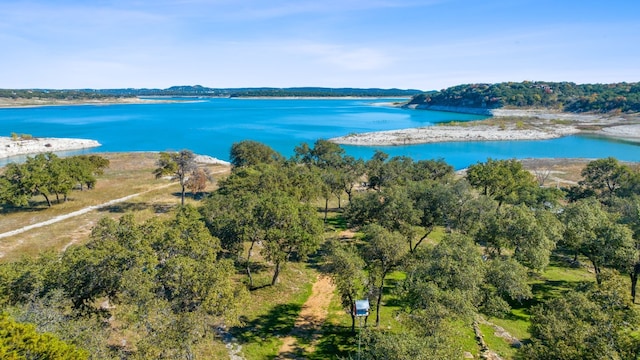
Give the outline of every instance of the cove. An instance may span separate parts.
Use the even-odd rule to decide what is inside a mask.
[[[418,110],[412,110],[376,105],[401,100],[397,99],[291,99],[194,98],[172,103],[112,105],[53,106],[30,108],[0,109],[0,135],[9,136],[12,132],[40,137],[65,137],[95,139],[103,145],[85,152],[159,151],[188,149],[228,161],[230,147],[235,142],[249,139],[265,143],[286,156],[292,155],[294,147],[303,142],[311,143],[320,138],[324,139],[353,133],[428,126],[444,122],[477,120],[485,117],[474,115]],[[409,156],[416,160],[442,158],[457,169],[491,158],[546,158],[563,157],[592,159],[612,156],[625,161],[640,161],[640,144],[590,136],[572,136],[558,139],[533,141],[462,142],[398,146],[366,147],[343,146],[348,154],[367,159],[378,149],[394,156]]]

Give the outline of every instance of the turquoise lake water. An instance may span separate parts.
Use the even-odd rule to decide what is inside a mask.
[[[228,160],[230,147],[234,142],[249,139],[265,143],[286,156],[292,155],[294,147],[303,142],[311,144],[318,138],[325,139],[352,133],[426,126],[442,122],[481,119],[481,116],[441,112],[411,110],[373,105],[393,100],[331,99],[229,99],[213,98],[174,103],[152,104],[61,106],[9,109],[0,109],[0,135],[9,136],[12,132],[40,137],[65,137],[95,139],[103,145],[88,152],[157,151],[189,149],[197,153]],[[558,157],[596,158],[611,156],[628,161],[640,161],[640,144],[586,136],[572,136],[559,139],[539,141],[469,142],[442,143],[404,146],[370,147],[344,146],[348,154],[368,159],[377,148],[393,156],[403,155],[418,159],[442,158],[458,169],[488,158],[501,159],[505,158]]]

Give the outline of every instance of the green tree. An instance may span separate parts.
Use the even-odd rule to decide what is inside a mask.
[[[592,264],[596,277],[597,282],[600,283],[601,279],[600,275],[603,267],[610,267],[622,270],[632,264],[638,256],[632,232],[626,225],[615,223],[597,200],[585,199],[567,206],[563,217],[565,222],[564,245],[569,248],[587,257]]]
[[[444,201],[443,204],[448,203],[449,205],[444,209],[439,209],[439,211],[445,211],[445,226],[450,229],[454,229],[466,235],[473,236],[477,233],[492,216],[495,216],[497,206],[495,201],[489,197],[477,194],[472,188],[466,179],[460,179],[450,183],[442,196],[446,196],[449,191],[452,201]]]
[[[63,196],[64,201],[66,201],[69,193],[73,189],[74,185],[72,174],[66,165],[66,159],[62,159],[57,157],[51,157],[49,168],[49,173],[50,171],[52,181],[49,187],[52,192],[56,195],[57,202],[60,203],[60,195]]]
[[[562,238],[559,244],[566,249],[574,252],[574,262],[577,262],[582,243],[588,241],[597,237],[596,230],[607,220],[608,215],[602,207],[596,200],[587,198],[573,202],[564,207],[561,217],[564,224],[564,232]]]
[[[385,176],[383,167],[385,163],[389,157],[389,155],[377,149],[372,157],[372,158],[365,163],[365,168],[368,180],[368,186],[370,189],[379,190],[381,189],[385,182]]]
[[[428,329],[417,320],[413,319],[408,319],[405,323],[409,323],[401,333],[397,333],[390,331],[384,331],[373,329],[365,329],[363,332],[363,347],[360,357],[361,359],[374,360],[392,359],[397,360],[420,360],[453,359],[460,358],[462,350],[459,346],[450,340],[459,336],[455,331],[443,323],[438,326],[438,331],[433,331],[433,329]]]
[[[531,287],[528,282],[529,278],[528,274],[529,270],[523,265],[512,258],[496,258],[485,263],[486,267],[486,271],[482,288],[482,300],[479,307],[480,311],[490,316],[495,316],[499,317],[508,313],[511,309],[509,304],[515,301],[521,302],[533,297]]]
[[[340,208],[340,200],[343,189],[343,184],[341,179],[341,175],[338,170],[334,169],[325,169],[321,170],[320,177],[323,183],[321,189],[322,196],[325,200],[324,213],[324,222],[328,221],[327,220],[329,200],[333,194],[338,198],[338,203]]]
[[[481,191],[483,195],[489,196],[498,202],[498,209],[505,202],[517,204],[520,200],[518,194],[525,189],[532,188],[537,186],[534,178],[532,174],[525,170],[520,162],[514,159],[508,160],[497,160],[489,159],[484,163],[479,163],[469,166],[466,177],[470,184]]]
[[[470,321],[475,313],[481,293],[481,286],[484,279],[485,270],[480,253],[471,239],[461,234],[453,233],[447,235],[433,249],[423,248],[413,253],[406,267],[407,277],[401,284],[400,289],[401,298],[408,308],[407,312],[412,313],[422,311],[423,322],[427,322],[436,326],[438,322],[455,318]]]
[[[252,166],[260,164],[271,164],[283,161],[284,159],[282,156],[270,147],[262,143],[251,140],[245,140],[231,144],[230,157],[231,163],[235,168],[248,166]]]
[[[477,240],[486,245],[488,254],[493,258],[501,256],[503,249],[512,249],[514,258],[527,267],[537,270],[543,270],[548,264],[550,255],[560,237],[561,231],[561,225],[555,216],[544,210],[532,210],[523,205],[509,207],[489,219],[488,223],[477,233]]]
[[[618,160],[612,157],[595,160],[588,163],[581,173],[583,179],[580,184],[588,189],[592,190],[602,196],[609,196],[613,195],[627,182],[631,175],[630,169],[626,166],[619,163]]]
[[[573,290],[533,308],[531,322],[531,343],[524,346],[519,354],[524,359],[630,359],[638,357],[640,348],[632,332],[638,327],[638,316],[636,308],[631,304],[630,300],[621,289],[624,285],[608,274],[603,274],[606,279],[601,284],[588,287],[583,291]]]
[[[390,231],[394,231],[403,235],[409,247],[409,251],[413,252],[422,239],[414,246],[414,239],[417,233],[416,227],[420,225],[421,217],[420,209],[416,209],[413,201],[410,197],[406,188],[401,186],[393,186],[387,187],[378,192],[370,192],[361,197],[355,197],[345,210],[344,216],[352,226],[361,226],[369,224],[377,224]]]
[[[325,257],[327,263],[326,270],[334,283],[340,296],[342,305],[346,312],[351,316],[352,322],[351,331],[355,333],[356,312],[355,305],[355,301],[361,297],[365,288],[364,262],[359,256],[356,248],[342,246],[336,242],[330,243],[329,252]]]
[[[244,263],[249,282],[249,288],[253,288],[252,266],[251,261],[254,249],[256,243],[264,238],[264,230],[259,226],[256,209],[259,197],[257,194],[249,192],[235,194],[224,194],[220,192],[216,192],[206,198],[203,205],[200,209],[208,228],[213,236],[218,237],[224,250],[239,257],[244,250],[244,245],[246,242],[250,243]]]
[[[638,257],[628,264],[627,268],[623,270],[629,273],[631,282],[631,290],[632,302],[635,303],[637,282],[640,275],[640,196],[632,196],[625,198],[616,198],[613,204],[613,208],[619,213],[621,217],[620,222],[628,226],[632,230],[635,247]]]
[[[48,207],[53,206],[49,197],[51,193],[50,185],[54,182],[50,170],[50,165],[54,155],[50,154],[39,154],[32,158],[28,156],[25,163],[23,164],[25,177],[21,179],[22,181],[22,186],[33,195],[41,195],[45,198]]]
[[[171,175],[173,180],[178,180],[181,186],[181,204],[184,206],[185,190],[187,183],[188,175],[193,172],[196,166],[195,159],[195,154],[189,150],[182,150],[179,152],[174,152],[170,153],[164,152],[160,152],[160,157],[157,163],[158,168],[153,171],[156,178]]]
[[[64,289],[76,308],[88,309],[92,306],[92,302],[99,297],[106,296],[113,301],[120,291],[122,274],[134,267],[141,266],[140,262],[143,258],[144,247],[131,245],[143,242],[141,230],[134,220],[133,215],[129,214],[120,218],[118,222],[108,218],[102,218],[94,228],[87,246],[72,247],[65,252],[62,259],[60,285]],[[157,264],[153,262],[148,264],[152,268]]]
[[[0,178],[0,198],[3,203],[15,206],[26,206],[31,198],[32,194],[23,184],[23,179],[28,176],[25,168],[21,165],[14,163],[9,163],[5,168],[4,174]]]
[[[322,169],[338,169],[343,162],[345,150],[337,144],[323,139],[319,139],[314,144],[313,148],[310,148],[307,143],[303,143],[294,149],[295,154],[294,158],[299,162],[308,165],[314,165],[319,167]]]
[[[255,209],[258,226],[263,230],[263,250],[266,259],[274,264],[274,273],[272,278],[271,285],[275,285],[278,279],[282,265],[289,261],[293,254],[302,260],[316,250],[319,246],[323,231],[322,221],[316,216],[314,207],[304,204],[282,192],[272,192],[274,193],[262,195]]]
[[[380,325],[380,308],[383,296],[384,282],[387,275],[398,267],[406,254],[405,248],[403,245],[404,239],[401,234],[395,232],[391,232],[379,225],[373,224],[366,226],[363,230],[366,244],[363,249],[363,258],[369,271],[370,283],[373,288],[376,299],[376,326]]]
[[[339,170],[342,176],[340,178],[344,192],[348,194],[348,201],[351,202],[355,185],[365,173],[365,162],[361,159],[356,159],[351,156],[345,156]]]
[[[38,333],[33,325],[19,323],[10,318],[6,313],[0,313],[0,358],[20,360],[23,359],[66,359],[70,360],[85,359],[89,359],[89,354],[85,351],[62,341],[50,334],[44,334]]]
[[[79,185],[81,192],[85,186],[89,189],[93,188],[97,181],[96,176],[104,174],[104,169],[109,166],[109,160],[97,155],[81,155],[65,158],[64,157],[63,161],[68,170],[69,175],[74,182]]]

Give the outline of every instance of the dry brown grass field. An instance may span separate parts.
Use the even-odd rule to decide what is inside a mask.
[[[81,243],[86,240],[96,222],[101,218],[106,216],[116,218],[127,212],[133,212],[140,221],[153,216],[162,216],[171,210],[180,203],[179,193],[180,189],[178,182],[162,179],[156,179],[152,173],[158,158],[158,153],[106,153],[101,155],[110,160],[110,165],[103,175],[99,176],[95,189],[82,191],[73,191],[67,201],[48,208],[41,197],[34,198],[35,203],[42,201],[32,208],[4,210],[0,215],[0,234],[53,219],[58,216],[69,214],[91,206],[95,206],[136,194],[130,199],[52,224],[30,230],[16,235],[0,238],[0,262],[12,261],[24,256],[32,256],[48,250],[60,251],[75,243]],[[222,165],[202,165],[212,173],[214,180],[227,175],[230,167]],[[205,191],[211,191],[216,187],[215,182],[209,184]],[[188,196],[185,202],[193,203],[198,201]]]

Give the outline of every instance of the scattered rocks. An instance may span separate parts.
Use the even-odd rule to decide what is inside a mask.
[[[216,327],[215,331],[220,337],[224,343],[229,355],[229,360],[245,360],[244,356],[238,355],[242,352],[242,347],[234,336],[227,331],[224,325]]]

